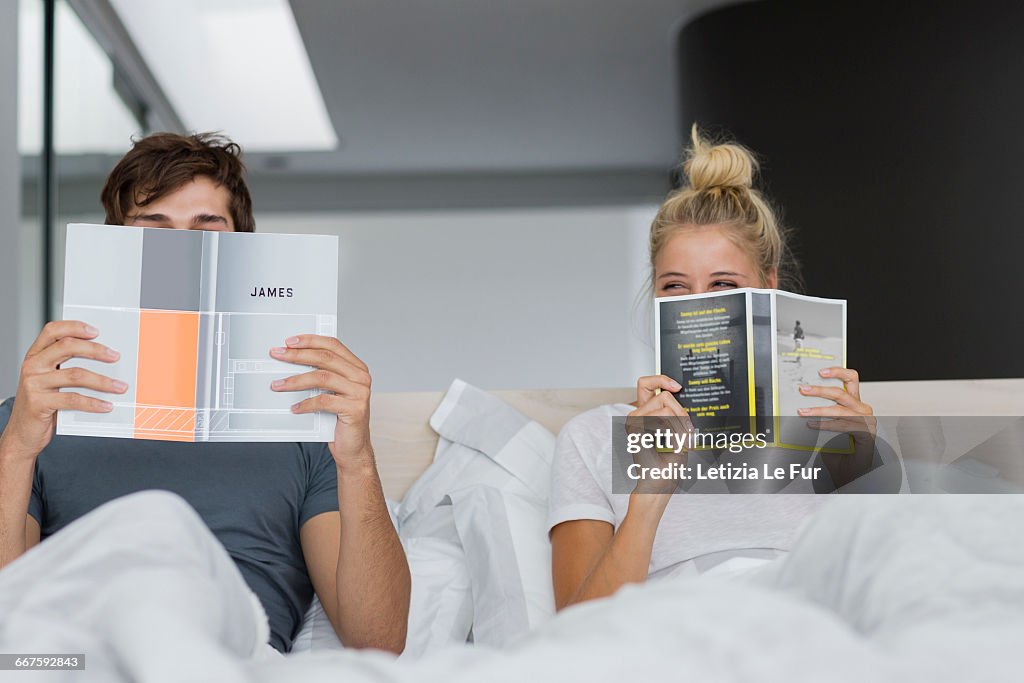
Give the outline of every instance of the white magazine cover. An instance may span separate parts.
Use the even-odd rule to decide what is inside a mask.
[[[114,364],[73,358],[62,367],[83,367],[128,383],[128,391],[121,396],[75,389],[114,403],[112,413],[59,412],[57,434],[183,441],[293,441],[332,442],[336,416],[322,413],[295,415],[290,406],[320,391],[274,392],[270,382],[304,372],[309,368],[271,359],[269,349],[284,346],[287,338],[302,334],[337,335],[338,240],[336,236],[264,234],[71,224],[67,230],[63,318],[84,321],[100,330],[96,340],[121,353]]]

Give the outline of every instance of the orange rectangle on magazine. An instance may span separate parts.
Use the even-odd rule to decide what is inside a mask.
[[[200,314],[192,312],[141,310],[140,317],[135,419],[134,429],[136,438],[176,441],[195,441],[195,413]]]

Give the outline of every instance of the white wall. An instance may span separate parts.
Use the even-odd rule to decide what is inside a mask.
[[[1,2],[0,7],[0,396],[5,397],[14,393],[22,351],[20,347],[20,326],[23,294],[20,289],[18,264],[21,246],[20,193],[20,160],[18,152],[17,93],[18,2]]]
[[[649,341],[647,305],[636,307],[636,298],[647,276],[645,251],[648,226],[656,206],[614,208],[475,210],[437,212],[316,214],[264,214],[257,216],[258,232],[333,233],[340,236],[339,329],[342,340],[371,367],[376,389],[386,391],[441,390],[456,376],[490,389],[630,386],[638,375],[653,371],[653,353]]]

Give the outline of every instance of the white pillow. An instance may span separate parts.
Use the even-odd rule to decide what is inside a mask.
[[[473,484],[483,484],[546,500],[549,492],[551,460],[553,456],[555,436],[493,395],[456,378],[429,422],[440,437],[433,462],[409,489],[401,504],[398,515],[400,530],[416,528],[419,518],[441,503],[451,491]]]
[[[465,555],[456,531],[451,505],[437,506],[423,517],[414,534],[402,529],[399,534],[406,552],[412,578],[412,589],[406,645],[402,655],[403,659],[414,659],[447,646],[466,643],[473,622],[473,604],[469,571]]]
[[[474,643],[501,644],[536,625],[554,611],[550,575],[550,551],[545,520],[555,436],[493,395],[456,378],[429,422],[440,437],[433,462],[411,487],[393,513],[412,573],[412,595],[407,643],[403,657],[414,658],[450,644],[465,642],[472,626]],[[319,602],[315,599],[292,651],[341,648]],[[515,605],[513,615],[501,616],[507,605],[498,600],[487,569],[488,533],[496,553],[501,538],[505,552],[514,554],[522,564],[499,569],[500,582]],[[456,530],[455,508],[464,516],[480,511],[477,525],[464,517]],[[449,498],[449,494],[475,484],[480,491]],[[503,511],[502,520],[486,520],[488,507]],[[472,564],[464,546],[468,537],[473,559]]]
[[[420,519],[416,529],[399,533],[410,568],[412,588],[406,646],[401,657],[412,659],[454,643],[465,644],[474,619],[469,571],[464,553],[455,528],[451,505],[435,507]],[[292,653],[344,649],[318,599],[315,595],[299,633],[293,641]]]
[[[473,486],[450,493],[455,522],[469,568],[473,597],[473,643],[500,647],[531,631],[554,614],[554,599],[551,572],[551,548],[547,533],[547,501],[487,486]]]
[[[300,631],[293,640],[292,648],[289,654],[305,652],[339,650],[344,649],[328,618],[318,597],[314,595],[313,600],[304,618]]]

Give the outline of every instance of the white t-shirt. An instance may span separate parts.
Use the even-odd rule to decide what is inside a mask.
[[[682,571],[699,573],[725,559],[737,556],[769,558],[790,550],[802,524],[827,500],[828,496],[808,494],[697,494],[677,493],[672,496],[657,530],[648,575],[653,578]],[[552,483],[548,523],[549,529],[563,522],[575,520],[598,520],[610,523],[617,529],[625,517],[629,502],[629,493],[613,493],[612,418],[628,415],[634,408],[625,404],[602,406],[579,415],[566,424],[558,436],[552,469]]]

